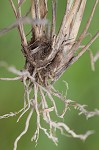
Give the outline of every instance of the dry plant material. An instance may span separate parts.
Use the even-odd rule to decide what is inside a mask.
[[[86,110],[84,105],[77,104],[73,101],[68,99],[60,93],[53,87],[53,83],[56,82],[68,67],[78,60],[86,51],[99,35],[99,31],[94,35],[87,45],[81,46],[82,41],[86,36],[97,5],[99,1],[95,0],[94,6],[87,22],[81,34],[77,37],[80,26],[85,8],[86,4],[86,0],[67,0],[66,5],[65,13],[58,33],[56,33],[56,0],[52,0],[52,21],[50,31],[49,33],[47,29],[48,27],[47,12],[48,14],[47,0],[31,0],[31,18],[29,17],[27,12],[23,17],[21,14],[21,9],[26,0],[17,0],[17,5],[16,7],[13,0],[9,0],[16,18],[16,22],[7,28],[0,31],[0,36],[14,28],[18,28],[19,33],[21,40],[22,48],[22,52],[25,58],[25,66],[23,71],[19,71],[13,67],[10,67],[6,64],[0,62],[0,65],[5,67],[11,72],[18,76],[14,78],[0,78],[0,80],[22,80],[24,87],[24,107],[20,110],[18,112],[7,114],[0,116],[0,119],[14,116],[20,113],[20,115],[17,121],[19,121],[22,116],[29,110],[31,111],[28,116],[26,121],[25,128],[21,134],[16,138],[14,145],[14,150],[16,150],[18,142],[23,135],[27,132],[29,125],[30,120],[35,109],[37,116],[37,128],[31,140],[38,141],[40,129],[49,137],[47,138],[51,139],[56,145],[59,139],[55,135],[56,129],[59,129],[62,134],[64,133],[64,130],[74,138],[79,138],[84,141],[89,135],[93,133],[93,131],[88,131],[84,134],[78,135],[65,124],[62,122],[57,122],[53,120],[50,115],[51,112],[55,112],[56,116],[60,118],[63,118],[66,112],[70,106],[74,107],[75,109],[79,110],[79,114],[84,114],[88,118],[97,115],[99,115],[99,111],[97,110],[90,112]],[[55,96],[59,98],[64,104],[65,108],[64,107],[63,112],[60,116],[55,102]],[[26,35],[24,29],[24,24],[31,24],[31,30],[32,36],[30,40],[31,41],[27,41]],[[94,64],[99,57],[99,53],[98,52],[94,58],[91,52],[90,54],[93,68],[94,70]],[[49,130],[41,126],[41,117],[48,124]],[[46,96],[53,106],[50,107],[46,98]],[[77,50],[80,49],[80,51]]]

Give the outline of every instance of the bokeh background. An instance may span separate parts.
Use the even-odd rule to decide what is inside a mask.
[[[44,133],[40,132],[40,136],[37,147],[35,147],[35,142],[31,142],[30,140],[36,128],[36,118],[35,113],[32,118],[30,126],[28,132],[21,139],[18,144],[18,150],[42,150],[44,149],[51,150],[49,149],[56,150],[99,150],[99,117],[97,116],[88,120],[86,120],[84,116],[78,116],[76,111],[72,110],[68,111],[64,119],[64,121],[74,130],[78,133],[83,133],[87,130],[95,130],[95,134],[91,136],[84,142],[83,142],[78,139],[74,139],[66,136],[62,136],[58,131],[59,142],[57,146],[44,135]],[[58,90],[65,92],[65,87],[62,81],[64,80],[68,82],[69,88],[67,98],[74,100],[81,104],[84,104],[88,105],[87,109],[92,110],[96,108],[99,109],[99,61],[96,62],[96,70],[94,73],[91,69],[89,54],[87,51],[80,59],[67,70],[55,85]],[[22,83],[19,81],[0,81],[0,116],[6,113],[13,112],[17,111],[23,107],[23,96],[24,92]],[[23,56],[21,52],[21,47],[20,38],[18,34],[17,29],[15,29],[0,37],[0,61],[4,61],[11,65],[16,66],[17,69],[22,69],[24,65],[24,60]],[[20,121],[19,123],[16,123],[18,116],[12,118],[4,119],[0,120],[0,150],[13,150],[13,144],[16,138],[24,128],[25,121],[28,114],[28,112]],[[0,0],[0,30],[5,27],[6,27],[15,21],[15,18],[13,12],[9,3],[9,1]],[[94,17],[90,26],[89,31],[93,36],[99,28],[99,6],[98,4]],[[58,0],[57,13],[57,31],[60,24],[64,13],[66,0]],[[80,31],[82,30],[87,20],[90,13],[95,0],[88,0],[87,3]],[[5,69],[0,67],[0,77],[12,77],[14,76]],[[92,49],[94,54],[99,48],[99,39],[97,39],[90,48]],[[29,1],[23,4],[23,14],[29,7]],[[48,0],[49,13],[48,18],[51,19],[51,0]],[[30,30],[30,26],[26,25],[25,29],[27,34]],[[87,43],[90,37],[86,37],[83,43]],[[29,34],[28,39],[32,36]],[[59,102],[59,106],[61,105]]]

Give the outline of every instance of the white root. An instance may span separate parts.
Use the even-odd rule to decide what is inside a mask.
[[[21,133],[16,139],[14,143],[14,149],[12,150],[17,150],[18,141],[20,140],[23,135],[27,132],[29,127],[30,121],[31,118],[33,113],[33,109],[32,109],[29,114],[28,116],[25,124],[25,128]]]
[[[53,98],[52,95],[54,95],[60,99],[65,105],[65,108],[62,113],[61,118],[63,118],[67,110],[71,106],[78,110],[79,110],[79,115],[83,114],[85,115],[87,119],[94,116],[99,116],[99,110],[91,111],[91,112],[86,110],[85,107],[85,105],[82,105],[78,104],[71,100],[67,99],[66,100],[66,96],[64,96],[58,91],[55,90],[53,86],[48,86],[50,87],[45,88],[36,82],[33,77],[29,74],[29,72],[24,71],[24,73],[20,73],[14,68],[12,69],[15,70],[16,70],[16,75],[20,74],[20,76],[19,77],[23,79],[23,83],[25,88],[25,104],[23,108],[17,112],[13,113],[6,114],[2,116],[0,116],[0,119],[16,116],[17,114],[21,113],[17,121],[18,122],[23,115],[29,110],[30,110],[32,106],[32,109],[27,118],[25,128],[21,133],[16,139],[14,145],[14,150],[16,150],[18,142],[21,138],[27,131],[29,126],[30,120],[33,113],[33,109],[37,110],[36,111],[37,117],[37,128],[31,140],[32,142],[33,140],[37,143],[39,137],[39,133],[41,129],[47,136],[50,140],[51,139],[56,145],[58,141],[57,135],[56,137],[54,134],[58,128],[63,135],[64,131],[68,133],[70,135],[75,138],[80,138],[81,140],[85,140],[88,136],[94,133],[93,131],[88,131],[84,134],[77,134],[66,125],[65,123],[61,122],[57,122],[52,120],[50,114],[54,110],[58,118],[59,116],[57,111],[57,107]],[[40,120],[43,113],[43,120],[47,123],[49,127],[49,131],[45,128],[41,126],[41,124]],[[30,95],[33,89],[29,88],[29,83],[32,83],[34,86],[34,94],[33,99],[30,99]],[[50,100],[53,104],[53,107],[50,108],[48,104],[47,105],[46,95],[47,94]],[[39,104],[38,102],[38,91],[39,91],[41,95],[41,99]],[[26,80],[28,77],[29,81],[27,83]],[[12,70],[11,71],[12,73]],[[14,72],[15,74],[15,71]],[[23,75],[24,74],[24,77]],[[13,79],[12,80],[13,82]]]

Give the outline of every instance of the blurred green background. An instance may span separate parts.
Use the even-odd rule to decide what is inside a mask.
[[[84,116],[78,116],[76,111],[72,110],[68,111],[64,119],[64,123],[65,121],[69,127],[78,133],[83,133],[87,130],[95,130],[95,134],[89,137],[85,142],[75,139],[68,137],[63,136],[58,132],[59,141],[58,146],[55,146],[53,142],[48,139],[44,134],[45,133],[40,132],[40,137],[37,145],[35,148],[35,142],[31,142],[30,140],[36,128],[36,116],[34,115],[31,121],[31,123],[27,134],[22,137],[18,144],[18,150],[42,150],[44,149],[51,150],[49,149],[56,150],[99,150],[99,117],[95,117],[88,120],[86,120]],[[90,64],[90,59],[87,51],[78,62],[77,62],[66,71],[60,79],[55,85],[60,91],[65,91],[65,87],[62,81],[64,80],[68,82],[69,88],[67,98],[75,100],[79,103],[88,105],[88,110],[92,110],[96,108],[99,109],[99,61],[97,61],[96,66],[96,71],[92,72]],[[0,81],[0,116],[6,113],[13,112],[17,111],[23,107],[23,96],[24,92],[22,83],[18,81],[11,81],[13,82],[5,81]],[[14,65],[18,69],[22,69],[24,65],[24,60],[23,56],[21,52],[21,46],[20,39],[16,28],[6,34],[0,38],[0,61],[5,61],[10,65]],[[28,112],[20,121],[19,123],[16,123],[18,116],[12,118],[4,119],[0,120],[0,150],[13,150],[13,144],[16,138],[24,128],[24,125]],[[0,0],[0,30],[5,27],[6,27],[15,21],[15,18],[10,5],[8,1]],[[89,31],[93,36],[99,27],[99,6],[98,4],[94,17],[90,26]],[[57,15],[57,31],[62,19],[65,8],[65,4],[66,0],[58,0]],[[88,0],[82,24],[80,30],[82,30],[87,20],[90,13],[95,0]],[[0,77],[13,77],[13,75],[3,68],[0,68]],[[99,48],[99,38],[92,44],[91,48],[94,54]],[[26,2],[23,6],[23,13],[29,8],[29,4]],[[48,17],[50,20],[51,16],[51,0],[49,0],[49,4],[48,6],[50,11]],[[27,24],[25,28],[27,34],[30,30],[30,28]],[[90,37],[86,37],[83,43],[87,43]],[[60,107],[60,102],[59,105]]]

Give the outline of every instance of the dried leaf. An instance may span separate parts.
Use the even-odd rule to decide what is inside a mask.
[[[47,0],[40,0],[40,5],[39,3],[40,7],[40,19],[42,19],[46,18],[47,13],[48,11],[47,4]]]

